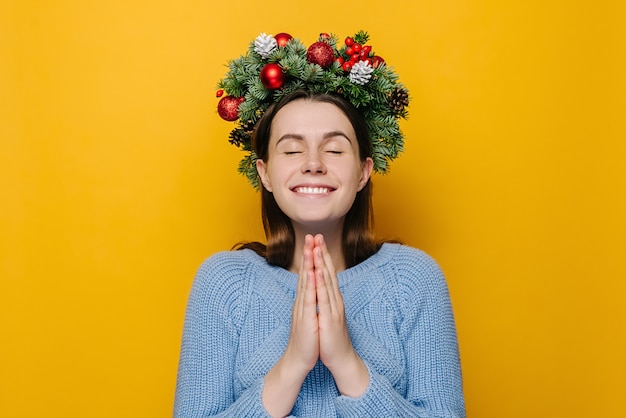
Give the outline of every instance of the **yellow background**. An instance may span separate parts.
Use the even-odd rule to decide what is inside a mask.
[[[289,32],[308,44],[322,31],[344,36],[368,29],[374,49],[395,67],[412,94],[411,118],[402,124],[407,137],[406,151],[387,176],[374,178],[378,236],[399,238],[432,254],[446,271],[457,320],[469,417],[622,417],[626,372],[625,238],[626,38],[624,1],[528,1],[454,0],[259,3],[247,0],[232,2],[203,0],[11,1],[0,4],[0,417],[166,417],[171,415],[184,306],[195,270],[205,257],[244,239],[262,239],[257,195],[235,169],[241,154],[225,140],[232,126],[216,115],[215,82],[225,74],[225,61],[238,56],[259,33]]]

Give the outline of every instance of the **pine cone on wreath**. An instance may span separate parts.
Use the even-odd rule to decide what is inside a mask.
[[[250,136],[244,129],[240,128],[235,128],[230,132],[229,137],[229,143],[243,149],[246,149],[246,147],[249,147],[250,140]]]
[[[251,149],[251,140],[253,131],[255,127],[255,123],[251,120],[244,122],[240,121],[238,127],[232,130],[229,135],[229,143],[238,147],[244,150],[248,150]]]
[[[389,100],[390,106],[393,111],[397,114],[399,114],[403,112],[405,108],[409,103],[408,93],[406,90],[399,88],[395,88],[390,95]]]
[[[372,76],[373,68],[367,61],[360,61],[354,64],[350,72],[349,77],[350,81],[355,84],[362,85],[368,83]]]

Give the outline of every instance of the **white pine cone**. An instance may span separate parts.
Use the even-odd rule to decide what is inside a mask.
[[[350,81],[356,84],[363,85],[367,83],[371,78],[371,74],[374,70],[368,61],[359,61],[353,66],[350,72],[349,77]]]
[[[266,35],[265,33],[261,33],[254,41],[255,48],[253,49],[259,54],[260,54],[263,59],[266,59],[277,47],[277,42],[275,38],[271,35]]]

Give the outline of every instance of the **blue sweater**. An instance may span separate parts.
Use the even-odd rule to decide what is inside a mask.
[[[355,398],[340,395],[328,369],[319,361],[305,379],[291,414],[297,417],[465,417],[464,401],[456,332],[448,290],[443,274],[435,262],[421,251],[397,244],[384,244],[379,252],[360,264],[338,274],[340,289],[343,295],[350,335],[354,347],[367,366],[370,377],[369,387],[362,396]],[[198,271],[190,295],[185,318],[174,411],[174,417],[269,417],[262,404],[263,378],[285,351],[290,332],[291,312],[298,276],[284,269],[271,265],[251,250],[220,252],[205,261]]]

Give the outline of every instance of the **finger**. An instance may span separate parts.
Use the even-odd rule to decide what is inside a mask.
[[[323,269],[315,269],[315,287],[317,302],[319,313],[320,319],[326,318],[330,318],[332,311],[331,304],[328,292],[328,288],[325,282],[326,281],[324,271]]]
[[[305,243],[302,255],[297,287],[296,290],[296,297],[294,303],[294,314],[297,314],[299,318],[301,318],[304,310],[304,305],[308,300],[306,299],[307,295],[307,283],[312,282],[309,279],[310,272],[312,272],[314,268],[312,251],[313,241],[312,237],[309,235],[305,237]]]
[[[303,273],[302,277],[303,281],[302,285],[303,287],[303,307],[306,311],[304,313],[305,315],[310,316],[315,315],[316,303],[315,277],[314,274],[314,256],[313,251],[314,241],[312,235],[307,235],[305,238],[305,244],[303,252]]]
[[[316,247],[322,248],[322,253],[324,260],[325,266],[331,274],[331,278],[336,278],[336,273],[332,259],[332,258],[329,252],[326,244],[323,235],[319,234],[315,237],[315,241]]]
[[[328,294],[328,298],[332,311],[336,310],[337,301],[341,297],[338,286],[338,280],[335,273],[331,257],[328,251],[324,240],[322,236],[318,235],[316,238],[316,247],[314,253],[314,259],[316,271],[321,270],[323,273],[323,283],[326,288],[326,293]]]

